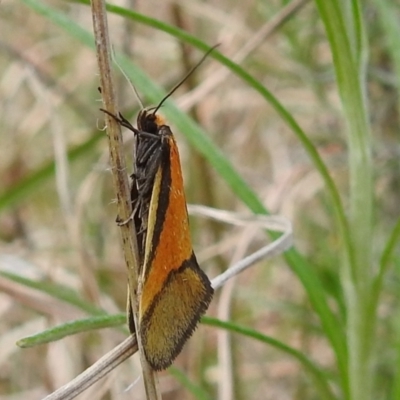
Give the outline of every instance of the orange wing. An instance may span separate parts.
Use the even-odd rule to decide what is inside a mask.
[[[168,126],[163,125],[158,129],[161,136],[160,146],[162,146],[161,159],[155,176],[149,211],[144,263],[142,270],[142,291],[139,310],[140,333],[147,360],[155,371],[167,368],[180,352],[184,344],[193,332],[201,316],[207,309],[212,298],[213,292],[209,279],[199,267],[192,248],[179,154],[176,143]]]

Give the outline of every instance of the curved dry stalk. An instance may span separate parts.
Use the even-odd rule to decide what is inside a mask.
[[[138,348],[135,336],[131,335],[121,343],[100,359],[94,364],[74,379],[54,392],[44,398],[43,400],[69,400],[73,399],[85,390],[91,386],[136,352]]]
[[[241,260],[230,267],[224,272],[211,281],[213,288],[217,289],[225,284],[226,281],[263,259],[269,259],[289,249],[292,245],[293,232],[291,223],[288,219],[278,216],[256,215],[245,215],[198,205],[188,205],[188,209],[191,214],[195,214],[238,226],[253,225],[262,229],[283,232],[282,236]]]

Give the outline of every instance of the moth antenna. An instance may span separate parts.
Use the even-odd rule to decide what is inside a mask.
[[[220,45],[219,43],[209,49],[202,57],[190,70],[170,91],[160,102],[158,106],[154,108],[153,116],[154,115],[155,115],[160,108],[167,99],[184,83],[190,75],[194,74],[193,73],[203,62],[214,49]]]
[[[144,108],[143,103],[136,88],[123,69],[119,64],[117,61],[115,53],[113,46],[111,46],[111,57],[113,62],[118,68],[127,81],[128,81],[131,88],[134,93],[137,100],[139,104],[141,109],[143,109]]]

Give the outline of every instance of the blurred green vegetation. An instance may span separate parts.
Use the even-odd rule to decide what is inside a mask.
[[[400,6],[391,0],[354,1],[323,0],[307,1],[234,2],[225,0],[202,2],[161,3],[153,1],[110,7],[110,34],[119,64],[136,87],[145,105],[153,105],[177,82],[211,44],[222,44],[162,109],[179,142],[188,201],[241,212],[283,214],[294,222],[296,246],[283,256],[249,270],[217,294],[209,311],[210,317],[189,342],[173,369],[160,375],[166,398],[391,400],[400,398],[399,283],[400,262],[399,141],[398,93],[400,62],[398,46]],[[72,335],[57,342],[23,350],[13,345],[18,339],[60,325],[66,335],[85,326],[103,326],[108,314],[117,314],[111,325],[122,322],[120,313],[125,307],[126,277],[115,219],[114,197],[107,160],[108,151],[103,124],[89,5],[85,2],[24,0],[19,3],[3,2],[0,29],[0,84],[1,106],[0,165],[2,184],[0,188],[0,364],[0,398],[41,398],[76,375],[123,339],[126,333],[116,328]],[[211,277],[265,242],[266,238],[246,230],[195,219],[191,220],[196,253],[203,267]],[[113,378],[96,387],[87,395],[91,398],[128,398],[133,393],[123,391],[141,373],[134,358],[118,368]],[[115,68],[119,100],[122,113],[133,118],[139,104],[122,74]],[[130,161],[132,138],[126,133],[126,155]]]

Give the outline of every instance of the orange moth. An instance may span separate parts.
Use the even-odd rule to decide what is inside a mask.
[[[160,102],[156,108],[142,110],[138,115],[136,128],[121,115],[115,116],[104,110],[123,126],[134,132],[136,141],[135,152],[135,168],[131,192],[133,211],[132,217],[137,231],[140,263],[139,272],[142,289],[139,301],[139,333],[146,358],[153,370],[161,370],[167,368],[181,351],[184,344],[192,334],[201,317],[207,309],[212,299],[213,289],[209,280],[198,264],[192,247],[180,160],[177,144],[170,128],[157,113],[164,101],[172,94],[194,69]],[[135,333],[135,328],[128,296],[129,325],[131,332]],[[209,52],[208,51],[195,68],[202,62]],[[136,292],[135,288],[128,288]]]

